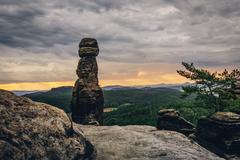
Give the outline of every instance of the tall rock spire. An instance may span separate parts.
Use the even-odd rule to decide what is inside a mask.
[[[98,83],[98,67],[96,57],[99,53],[99,50],[97,40],[92,38],[83,38],[79,45],[79,54],[80,58],[76,72],[78,78],[75,83],[72,95],[71,107],[72,113],[72,120],[77,123],[82,124],[98,124],[98,123],[102,124],[103,105],[104,101],[102,89],[100,87]]]

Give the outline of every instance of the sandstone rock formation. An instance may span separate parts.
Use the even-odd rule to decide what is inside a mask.
[[[156,127],[161,130],[167,130],[176,131],[185,134],[187,137],[190,134],[194,133],[195,129],[194,125],[187,121],[183,118],[180,115],[180,113],[173,109],[163,109],[159,111],[157,117],[157,125]]]
[[[41,103],[34,102],[27,98],[19,97],[15,96],[13,93],[2,90],[0,90],[0,159],[4,160],[11,159],[56,159],[60,160],[71,159],[77,159],[94,158],[95,154],[94,148],[89,141],[87,141],[80,130],[76,128],[75,131],[71,130],[71,124],[66,114],[61,110],[49,105]]]
[[[196,143],[190,140],[182,134],[172,131],[157,130],[155,127],[147,126],[91,126],[83,125],[85,126],[78,125],[83,131],[85,135],[94,145],[97,151],[97,159],[100,160],[164,160],[223,160],[223,159],[212,153],[207,150]]]
[[[79,47],[79,54],[80,58],[76,72],[78,79],[75,83],[72,96],[71,108],[72,112],[72,120],[77,123],[82,124],[93,124],[102,123],[103,105],[104,101],[102,89],[100,87],[98,83],[98,68],[97,64],[96,57],[99,53],[98,43],[95,39],[89,38],[85,38],[80,41]]]
[[[240,115],[230,112],[218,112],[211,116],[212,117],[204,118],[199,120],[197,125],[196,138],[199,143],[210,150],[220,155],[225,157],[229,157],[229,155],[235,155],[240,157]]]

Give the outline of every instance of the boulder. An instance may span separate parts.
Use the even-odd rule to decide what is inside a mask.
[[[208,149],[222,156],[227,157],[234,155],[239,157],[240,155],[240,115],[230,112],[218,112],[207,118],[203,118],[198,121],[197,128],[195,136],[196,136],[196,140],[202,145]]]
[[[0,91],[0,159],[55,159],[59,160],[64,159],[79,159],[94,158],[95,154],[94,148],[90,142],[85,138],[80,128],[76,128],[72,130],[70,121],[67,115],[61,110],[49,105],[41,103],[34,102],[27,98],[15,96],[13,93],[7,91],[1,90]]]
[[[82,129],[86,137],[92,142],[95,147],[97,151],[97,159],[100,160],[165,160],[224,160],[221,158],[202,147],[182,134],[174,131],[158,130],[154,127],[150,126],[139,125],[121,126],[97,126],[79,125],[78,127]]]
[[[176,131],[184,134],[187,136],[190,134],[194,133],[195,129],[194,125],[189,122],[183,118],[181,117],[179,112],[173,109],[163,109],[159,111],[157,117],[157,129],[162,130],[167,130]]]

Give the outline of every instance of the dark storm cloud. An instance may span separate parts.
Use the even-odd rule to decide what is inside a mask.
[[[33,1],[27,0],[0,0],[0,58],[2,65],[0,65],[0,74],[5,76],[0,81],[0,82],[25,81],[39,81],[64,80],[70,80],[74,79],[74,71],[76,66],[72,65],[77,62],[77,47],[80,39],[84,37],[95,37],[99,42],[101,54],[99,55],[100,65],[104,66],[105,75],[114,71],[108,68],[114,68],[114,63],[124,63],[126,66],[134,64],[138,65],[143,64],[149,67],[148,70],[155,70],[158,68],[151,68],[152,64],[160,64],[164,63],[175,64],[179,64],[183,61],[193,62],[199,65],[211,67],[223,68],[230,66],[239,67],[240,57],[240,52],[238,47],[240,43],[240,0],[151,0],[147,1],[143,0],[120,0],[116,1],[104,0],[72,0],[68,1],[58,0],[37,0]],[[102,63],[111,63],[112,66],[107,67]],[[171,72],[175,72],[177,68],[173,68]],[[135,68],[134,71],[140,70],[142,68]],[[14,75],[18,75],[17,79]]]
[[[73,9],[76,13],[81,15],[84,10],[91,12],[100,12],[100,10],[109,10],[111,6],[114,8],[118,8],[119,4],[113,7],[113,4],[106,5],[109,3],[103,1],[91,2],[71,1],[67,3],[63,2],[49,4],[39,3],[42,1],[37,1],[33,3],[26,5],[26,2],[20,3],[18,1],[15,3],[5,2],[1,8],[3,8],[2,12],[0,12],[0,22],[1,20],[0,28],[2,32],[1,34],[0,41],[2,44],[13,47],[18,47],[27,48],[36,46],[45,47],[51,47],[55,44],[60,44],[67,45],[73,42],[79,41],[80,37],[86,34],[93,32],[89,27],[87,23],[84,27],[83,25],[77,28],[79,26],[74,27],[64,23],[64,18],[69,19],[68,15],[56,15],[56,17],[51,17],[54,19],[48,19],[50,14],[56,10],[64,10],[69,14]],[[100,34],[101,35],[96,35],[100,41],[131,41],[130,38],[127,38],[123,35],[115,37],[114,35]],[[77,17],[72,17],[74,21],[79,21],[79,23],[84,23]],[[54,21],[59,22],[64,24],[61,26],[57,24],[54,24]],[[41,26],[46,23],[46,26]],[[69,5],[69,8],[65,7]]]
[[[1,34],[0,43],[13,47],[19,47],[26,48],[34,46],[40,46],[44,47],[51,46],[55,43],[65,44],[64,40],[71,40],[66,38],[68,37],[62,29],[63,28],[57,27],[51,28],[41,28],[36,24],[33,22],[36,17],[46,16],[44,15],[48,14],[43,10],[34,5],[32,5],[34,6],[21,4],[21,5],[12,4],[8,4],[6,5],[2,5],[1,8],[3,9],[0,13],[0,19],[1,23],[0,24]]]

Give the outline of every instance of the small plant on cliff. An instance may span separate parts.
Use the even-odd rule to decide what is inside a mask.
[[[215,112],[219,111],[223,111],[234,99],[235,98],[233,93],[231,91],[231,87],[232,89],[236,80],[240,78],[240,70],[236,69],[235,69],[230,72],[225,69],[222,73],[218,73],[216,72],[212,73],[208,71],[208,70],[195,68],[194,64],[192,63],[188,63],[182,62],[182,65],[185,67],[186,71],[181,70],[177,70],[178,73],[182,76],[195,82],[191,85],[183,87],[184,92],[183,96],[185,97],[193,94],[196,96],[196,100],[203,102],[206,106],[214,108]]]

